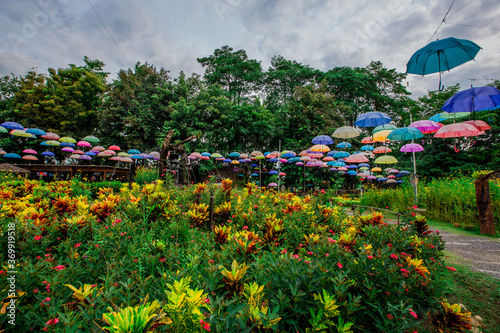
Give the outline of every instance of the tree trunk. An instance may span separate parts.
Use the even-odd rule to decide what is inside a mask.
[[[491,203],[491,199],[489,189],[489,178],[494,174],[500,172],[500,169],[480,177],[474,182],[475,186],[476,196],[476,203],[478,211],[478,216],[480,223],[480,230],[481,234],[488,234],[495,235],[495,225]]]
[[[167,134],[162,145],[160,152],[160,157],[158,170],[159,174],[158,174],[160,179],[161,179],[161,175],[165,173],[167,158],[170,146],[170,142],[174,133],[174,129],[171,129]]]

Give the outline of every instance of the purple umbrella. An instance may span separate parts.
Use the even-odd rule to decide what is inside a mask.
[[[412,143],[408,144],[403,145],[400,150],[402,152],[419,152],[424,150],[424,148],[419,144]]]
[[[443,125],[437,122],[430,120],[421,120],[413,122],[407,127],[412,127],[416,128],[422,132],[424,134],[428,134],[437,132]]]
[[[373,180],[378,178],[375,176],[369,176],[365,178],[368,180]]]
[[[61,151],[68,152],[73,152],[74,150],[73,148],[69,147],[65,147],[61,149]]]
[[[84,160],[91,160],[92,158],[91,156],[87,155],[79,155],[79,159]]]
[[[52,157],[56,155],[52,152],[48,151],[45,151],[40,154],[44,156],[48,156]]]

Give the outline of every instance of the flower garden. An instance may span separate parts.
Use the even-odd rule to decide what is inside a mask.
[[[0,329],[8,329],[10,303],[15,302],[16,332],[44,331],[51,332],[258,332],[414,332],[428,326],[443,331],[452,328],[456,331],[469,329],[468,315],[442,298],[444,278],[452,268],[443,263],[443,243],[438,233],[429,231],[424,217],[408,213],[399,225],[378,213],[360,216],[350,215],[343,205],[333,203],[323,194],[300,197],[290,193],[280,193],[250,184],[238,188],[228,178],[219,184],[212,181],[179,188],[168,181],[159,180],[142,185],[135,183],[90,190],[89,184],[77,180],[46,183],[38,181],[13,179],[3,181],[0,190],[0,217],[3,237],[1,241],[2,257],[7,259],[8,242],[15,241],[15,259],[2,261],[0,288],[5,295],[0,318]],[[6,279],[9,271],[15,271],[15,291],[10,292],[11,282]],[[213,229],[210,208],[211,194],[213,202]]]

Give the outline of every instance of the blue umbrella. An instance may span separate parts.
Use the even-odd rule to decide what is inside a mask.
[[[35,135],[45,135],[46,133],[45,131],[37,128],[29,128],[31,129],[26,129],[25,132]]]
[[[374,149],[374,147],[370,145],[365,145],[360,148],[362,152],[363,151],[373,151]]]
[[[271,152],[267,151],[268,152],[264,152],[263,155],[266,156],[269,154],[271,154]]]
[[[393,120],[387,114],[380,112],[369,112],[359,116],[356,120],[354,125],[360,127],[374,127],[390,123]]]
[[[272,171],[269,171],[269,174],[275,175],[273,174],[279,174],[278,171],[274,170],[270,170]]]
[[[296,154],[292,152],[288,152],[283,154],[280,156],[283,158],[292,158],[296,157]]]
[[[346,172],[348,173],[346,174],[351,175],[355,175],[353,176],[357,175],[357,172],[353,170],[350,170]]]
[[[98,154],[94,151],[88,151],[84,153],[84,155],[93,156],[97,155]]]
[[[352,169],[357,169],[357,165],[349,165],[349,168]]]
[[[449,113],[483,111],[496,109],[500,107],[500,90],[491,86],[486,86],[484,87],[475,87],[460,91],[446,101],[441,110]]]
[[[346,148],[353,147],[351,146],[353,145],[348,142],[341,142],[335,146],[337,147],[336,148]]]
[[[338,152],[339,151],[334,150],[329,152],[328,151],[327,156],[332,156],[332,158],[334,154]]]
[[[229,163],[233,160],[229,159],[225,159],[224,158],[223,163]]]
[[[73,148],[77,146],[73,143],[69,142],[60,142],[60,146],[63,147],[71,147]]]
[[[331,157],[336,158],[342,158],[349,157],[350,155],[350,153],[343,151],[339,152],[337,152]]]
[[[136,154],[140,154],[141,152],[139,150],[135,149],[130,149],[129,151],[128,149],[128,154],[134,155]]]
[[[0,126],[10,129],[14,130],[16,129],[20,130],[24,130],[24,128],[23,126],[19,124],[14,122],[8,122],[10,121],[0,124]]]
[[[48,151],[45,151],[41,153],[41,155],[51,157],[55,156],[56,155],[52,152]]]
[[[444,118],[442,115],[442,113],[438,113],[440,114],[437,114],[429,118],[429,120],[436,122],[441,122],[446,120],[449,118]]]
[[[241,155],[237,152],[232,152],[227,156],[232,157],[238,157]]]
[[[325,145],[329,145],[334,143],[333,139],[330,136],[326,135],[321,135],[314,138],[313,137],[312,143],[314,144]]]
[[[358,167],[369,167],[370,165],[366,163],[362,163],[358,164]]]
[[[145,158],[137,154],[136,155],[130,156],[130,158],[135,159],[143,159]]]
[[[439,40],[430,43],[415,52],[408,61],[406,73],[425,75],[439,72],[439,89],[442,90],[441,83],[441,72],[444,71],[449,70],[473,59],[482,47],[471,41],[463,39],[459,39],[452,37],[443,39]]]
[[[380,177],[382,178],[378,178],[377,181],[387,181],[387,178],[386,178]]]
[[[402,127],[404,128],[399,128],[395,130],[388,134],[387,139],[392,140],[398,141],[411,140],[422,138],[423,136],[422,132],[416,128],[412,127]]]
[[[6,153],[8,154],[4,154],[3,157],[8,158],[21,158],[21,156],[17,154],[13,153]]]
[[[347,165],[343,162],[337,161],[331,161],[327,163],[328,166],[337,167],[342,167]]]

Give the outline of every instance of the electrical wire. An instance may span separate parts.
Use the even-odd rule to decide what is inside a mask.
[[[486,29],[497,31],[500,31],[500,28],[496,28],[484,27],[472,25],[463,24],[450,22],[445,22],[445,23],[453,25],[469,27],[477,28]]]
[[[113,41],[115,45],[121,53],[124,58],[129,66],[129,68],[133,68],[132,67],[130,63],[122,50],[114,38],[111,33],[108,29],[99,15],[94,7],[90,1],[91,0],[87,0],[89,4],[98,18],[109,35],[110,37]]]
[[[437,28],[427,43],[428,44],[437,33],[443,23],[445,23],[445,20],[450,11],[454,4],[456,0],[453,0],[449,8],[445,14],[442,20]]]
[[[451,14],[447,17],[449,18],[451,17],[461,10],[468,5],[474,1],[475,0],[472,0],[470,1]]]

